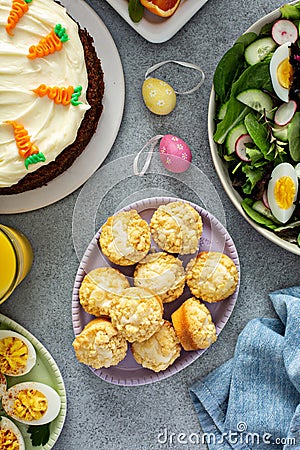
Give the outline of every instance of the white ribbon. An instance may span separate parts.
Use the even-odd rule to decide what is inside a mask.
[[[154,149],[159,139],[160,139],[165,135],[156,135],[147,142],[143,147],[137,154],[134,160],[133,165],[134,174],[137,176],[143,176],[149,167]],[[142,153],[148,146],[150,146],[145,163],[140,172],[138,169],[138,162],[139,158]]]
[[[189,90],[185,91],[174,91],[176,94],[183,95],[192,93],[199,89],[202,85],[205,79],[205,75],[203,71],[200,67],[196,65],[191,63],[173,60],[167,60],[156,64],[152,66],[146,71],[145,76],[145,80],[148,78],[150,74],[164,65],[171,63],[177,64],[181,66],[193,69],[197,71],[201,74],[201,78],[199,82],[196,86]]]

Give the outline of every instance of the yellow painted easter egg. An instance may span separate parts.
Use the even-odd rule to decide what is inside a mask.
[[[149,78],[144,81],[142,88],[142,93],[145,104],[149,110],[155,114],[160,115],[166,115],[173,111],[176,105],[176,95],[174,89],[170,85],[163,81],[155,78]]]

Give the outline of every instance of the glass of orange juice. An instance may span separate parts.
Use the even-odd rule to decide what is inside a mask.
[[[27,238],[19,231],[11,227],[0,224],[0,304],[4,302],[12,293],[14,290],[30,271],[33,259],[33,254],[31,245]]]

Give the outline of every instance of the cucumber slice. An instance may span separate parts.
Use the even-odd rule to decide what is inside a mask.
[[[247,47],[246,46],[245,53],[245,58],[246,62],[250,65],[252,65],[256,64],[261,61],[269,54],[273,51],[274,51],[277,46],[276,42],[270,37],[264,37],[266,38],[262,38],[255,41]]]
[[[275,138],[282,142],[288,142],[288,127],[287,125],[283,127],[275,126],[273,129],[273,134]]]
[[[244,210],[249,217],[254,221],[258,223],[267,227],[268,228],[273,230],[277,228],[276,224],[273,221],[254,210],[252,206],[250,206],[251,200],[247,198],[242,201],[241,205]]]
[[[247,130],[243,122],[241,122],[233,128],[231,129],[226,138],[225,143],[225,147],[228,155],[229,155],[235,152],[237,140],[243,135],[247,134]]]
[[[258,200],[253,203],[252,208],[255,211],[259,213],[265,217],[272,220],[272,221],[276,223],[281,223],[277,221],[277,220],[273,215],[270,209],[266,207],[262,201],[260,200]]]
[[[270,95],[258,89],[249,89],[244,91],[237,95],[236,99],[247,106],[262,114],[266,114],[269,119],[272,119],[274,115],[273,106],[273,101]]]

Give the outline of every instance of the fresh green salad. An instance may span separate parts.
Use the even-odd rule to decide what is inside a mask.
[[[218,144],[219,154],[227,166],[233,187],[239,192],[243,199],[242,204],[243,209],[255,222],[271,230],[281,238],[300,246],[300,186],[298,189],[300,173],[300,2],[294,5],[285,5],[280,9],[281,15],[277,20],[264,26],[259,33],[249,32],[240,36],[219,62],[214,75],[214,85],[216,100],[216,108],[214,141]]]

